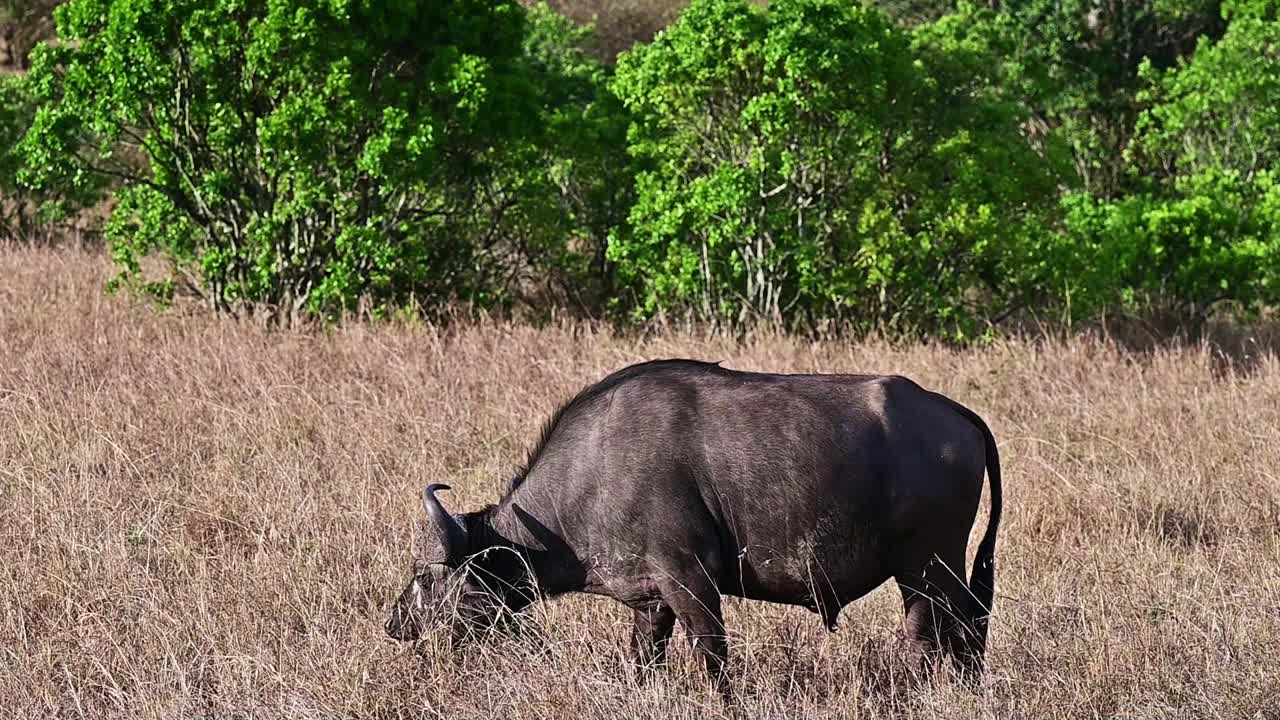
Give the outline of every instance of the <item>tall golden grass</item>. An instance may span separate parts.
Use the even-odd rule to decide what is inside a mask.
[[[435,327],[353,325],[311,334],[274,331],[179,310],[164,313],[101,293],[107,261],[81,250],[8,250],[0,258],[0,716],[20,718],[702,718],[729,714],[705,684],[687,644],[677,643],[671,668],[641,685],[624,657],[630,614],[612,601],[575,596],[537,606],[516,637],[493,639],[455,657],[431,646],[418,655],[383,636],[385,609],[406,578],[410,535],[424,482],[449,481],[455,508],[469,510],[495,498],[548,412],[582,385],[632,361],[669,356],[722,360],[731,367],[778,371],[903,373],[974,408],[990,422],[1004,455],[1006,514],[998,557],[998,589],[986,681],[975,694],[945,679],[911,689],[892,670],[901,622],[897,590],[888,585],[847,608],[835,635],[805,610],[734,601],[727,611],[740,714],[747,717],[1049,718],[1278,718],[1280,690],[1280,361],[1266,354],[1243,370],[1222,366],[1204,346],[1130,354],[1105,340],[1010,340],[971,350],[876,342],[808,341],[764,334],[738,340],[683,331],[630,339],[580,324],[540,329],[494,322]]]

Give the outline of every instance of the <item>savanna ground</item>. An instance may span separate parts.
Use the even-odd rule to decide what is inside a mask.
[[[990,422],[1004,455],[1006,512],[998,557],[998,594],[985,684],[975,695],[946,680],[930,688],[908,689],[895,669],[900,597],[890,584],[845,609],[835,635],[805,610],[731,601],[727,613],[741,709],[746,717],[1277,718],[1280,701],[1280,363],[1272,354],[1231,366],[1202,345],[1131,353],[1106,340],[1010,340],[967,351],[876,342],[804,341],[764,334],[741,340],[680,332],[630,339],[578,324],[539,329],[492,322],[437,328],[356,324],[324,333],[286,333],[180,310],[163,313],[101,292],[108,262],[81,250],[9,250],[0,257],[0,716],[116,718],[698,718],[726,714],[683,643],[676,644],[672,667],[648,685],[638,685],[624,655],[630,613],[608,600],[574,596],[536,607],[517,637],[496,639],[454,658],[430,646],[419,656],[383,637],[385,610],[406,579],[410,535],[424,482],[448,481],[452,508],[469,510],[494,499],[548,412],[579,387],[631,361],[675,355],[724,360],[727,366],[777,371],[874,371],[906,374],[971,406]]]

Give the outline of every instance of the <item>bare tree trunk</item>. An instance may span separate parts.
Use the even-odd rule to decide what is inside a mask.
[[[5,19],[3,27],[0,31],[0,40],[3,44],[3,54],[0,58],[2,61],[1,65],[6,68],[18,69],[18,60],[16,57],[16,21],[9,19]]]

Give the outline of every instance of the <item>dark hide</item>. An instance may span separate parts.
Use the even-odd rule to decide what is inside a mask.
[[[495,506],[454,518],[457,527],[427,528],[420,537],[413,578],[394,608],[386,630],[397,639],[416,639],[431,620],[443,621],[455,638],[496,621],[502,607],[518,610],[540,597],[577,591],[614,597],[634,610],[633,653],[642,664],[661,664],[675,619],[683,624],[717,685],[725,689],[727,648],[721,611],[722,594],[808,607],[832,630],[842,607],[893,577],[903,593],[906,623],[915,661],[928,670],[945,654],[972,680],[980,674],[994,584],[994,549],[1001,508],[999,459],[992,434],[978,415],[899,376],[781,375],[740,372],[690,360],[665,360],[630,366],[586,389],[557,412],[506,496]],[[973,576],[965,583],[965,549],[982,493],[984,470],[991,482],[991,516],[975,558]],[[447,517],[429,492],[424,500],[430,517]]]

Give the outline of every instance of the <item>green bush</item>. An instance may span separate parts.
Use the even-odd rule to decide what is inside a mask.
[[[219,310],[246,312],[263,309],[279,320],[358,307],[385,308],[414,299],[429,308],[457,299],[487,304],[504,299],[505,253],[486,244],[511,199],[492,185],[509,145],[519,147],[539,131],[536,99],[522,64],[525,13],[515,0],[398,0],[382,3],[332,0],[72,0],[58,11],[59,43],[36,51],[30,81],[42,104],[22,145],[29,182],[41,187],[80,187],[94,178],[113,177],[123,182],[107,232],[123,284],[141,284],[163,294],[180,284],[198,293]],[[155,282],[141,276],[141,259],[151,253],[171,260],[172,274]]]
[[[54,186],[39,192],[19,183],[18,178],[24,160],[17,146],[32,124],[37,108],[30,85],[23,75],[0,75],[0,238],[27,244],[52,240],[61,229],[62,221],[78,210],[94,202],[99,196],[102,184],[95,182],[83,182],[78,190],[70,186]]]
[[[501,241],[496,244],[518,254],[518,263],[511,264],[514,289],[529,308],[566,307],[587,315],[597,314],[612,290],[612,273],[604,255],[610,230],[625,221],[633,198],[632,167],[624,145],[629,117],[608,87],[609,69],[587,51],[594,44],[592,27],[576,25],[544,4],[530,7],[524,42],[523,69],[538,105],[537,132],[526,135],[521,143],[508,143],[503,149],[503,160],[492,182],[509,207],[491,233]]]
[[[16,182],[18,170],[21,166],[21,159],[13,149],[28,127],[35,110],[20,76],[0,76],[0,238],[23,239],[28,233],[28,229],[33,223],[30,202],[20,194],[24,191]]]
[[[1106,308],[1156,304],[1175,308],[1194,325],[1200,323],[1217,304],[1225,302],[1247,316],[1280,302],[1280,133],[1280,22],[1276,22],[1274,2],[1228,5],[1230,24],[1220,41],[1202,40],[1193,56],[1178,66],[1162,72],[1147,64],[1142,71],[1149,85],[1139,97],[1148,105],[1137,122],[1137,135],[1129,153],[1129,169],[1141,190],[1110,200],[1084,195],[1067,197],[1067,237],[1088,262],[1077,270],[1086,290],[1077,311],[1087,313]]]
[[[757,322],[967,338],[1020,311],[1078,319],[1160,303],[1198,322],[1223,303],[1254,314],[1280,303],[1280,28],[1275,0],[1197,0],[999,4],[1001,9],[934,2],[879,2],[913,28],[898,26],[868,4],[825,0],[695,0],[672,26],[621,56],[615,70],[598,60],[601,41],[541,3],[527,8],[510,0],[69,0],[58,12],[59,43],[37,48],[29,77],[0,79],[0,232],[28,238],[41,221],[68,215],[113,187],[115,203],[106,231],[119,273],[113,283],[165,297],[188,290],[223,312],[267,314],[280,322],[410,306],[434,314],[456,301],[490,307],[560,308],[632,319],[675,315],[728,324]],[[142,272],[147,255],[166,260],[163,275]]]
[[[777,0],[765,12],[743,0],[695,0],[672,27],[619,59],[614,88],[635,117],[629,136],[630,149],[640,166],[629,227],[615,234],[608,250],[637,315],[682,311],[704,319],[735,322],[761,318],[793,325],[834,319],[857,327],[963,335],[1019,304],[1020,283],[1004,281],[1007,269],[1055,199],[1056,166],[1036,154],[1020,132],[1021,110],[999,92],[1001,66],[992,55],[989,39],[971,33],[966,22],[945,20],[908,35],[872,9],[836,0]]]
[[[1007,88],[1019,97],[1033,119],[1033,132],[1052,135],[1069,149],[1075,175],[1072,184],[1100,197],[1113,198],[1135,190],[1123,154],[1134,138],[1136,120],[1143,106],[1136,95],[1144,85],[1140,69],[1145,62],[1164,69],[1194,50],[1196,38],[1221,36],[1224,24],[1219,11],[1220,0],[1109,0],[1025,0],[998,4],[1002,11],[990,15],[995,31],[1008,38],[999,57],[1019,71]]]

